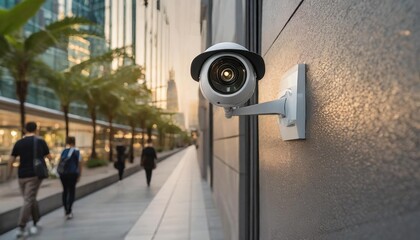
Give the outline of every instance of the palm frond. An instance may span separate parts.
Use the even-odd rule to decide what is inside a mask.
[[[119,82],[121,82],[129,84],[136,83],[138,79],[140,79],[142,76],[142,69],[140,66],[136,65],[126,65],[128,66],[123,66],[119,68],[112,74],[112,78]]]
[[[72,67],[71,71],[81,71],[85,69],[100,65],[104,66],[105,65],[111,64],[113,60],[120,58],[132,58],[132,55],[128,54],[127,51],[128,47],[123,47],[119,48],[113,49],[101,55],[93,57]]]
[[[58,21],[54,22],[50,24],[46,27],[46,30],[51,31],[58,31],[69,28],[74,27],[78,27],[81,25],[95,25],[97,24],[85,18],[81,17],[66,17]]]
[[[10,45],[6,38],[5,37],[5,36],[0,34],[0,60],[4,54],[5,55],[8,52],[10,52]]]
[[[90,22],[83,18],[74,17],[70,18],[66,18],[51,24],[44,30],[39,31],[30,35],[25,41],[25,49],[28,53],[30,52],[33,54],[37,55],[44,52],[49,48],[57,45],[64,42],[68,41],[68,38],[72,36],[90,37],[94,37],[98,36],[96,33],[82,29],[78,29],[78,25],[85,23],[89,24]]]
[[[0,13],[0,34],[5,34],[3,35],[9,34],[17,30],[27,23],[30,18],[34,16],[45,1],[46,0],[25,0],[16,5],[11,9],[6,11],[2,10]]]

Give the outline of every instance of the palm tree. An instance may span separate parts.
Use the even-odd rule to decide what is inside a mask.
[[[147,135],[148,139],[152,139],[152,135],[154,126],[157,126],[158,121],[159,123],[159,119],[161,116],[161,110],[155,107],[151,107],[151,108],[148,114],[146,124]]]
[[[134,159],[134,141],[136,133],[136,131],[135,130],[138,124],[137,121],[137,117],[136,113],[138,105],[133,101],[125,101],[125,103],[121,106],[120,111],[120,113],[118,117],[122,122],[124,122],[130,126],[131,137],[130,141],[129,152],[129,160],[132,164],[133,163]]]
[[[97,159],[96,144],[96,139],[97,135],[96,132],[97,110],[99,102],[97,100],[101,97],[102,79],[100,78],[91,78],[87,77],[85,78],[76,79],[75,84],[75,88],[80,90],[77,94],[77,100],[81,101],[86,105],[91,121],[93,134],[92,135],[92,142],[90,159]]]
[[[76,17],[68,17],[50,24],[44,28],[27,36],[19,35],[2,35],[0,46],[2,46],[0,52],[1,60],[1,66],[7,69],[10,74],[15,81],[16,85],[16,92],[20,105],[21,124],[22,134],[24,133],[25,115],[25,104],[29,82],[39,76],[40,65],[42,65],[39,56],[45,52],[48,48],[56,46],[67,41],[68,37],[73,36],[85,36],[92,35],[83,30],[77,29],[81,25],[91,24],[91,22],[85,19]]]
[[[139,85],[132,88],[128,91],[124,103],[120,109],[120,118],[123,118],[128,125],[129,125],[131,129],[131,133],[132,137],[130,141],[129,155],[129,159],[131,163],[134,161],[134,148],[135,128],[137,127],[139,120],[139,114],[143,112],[143,109],[147,107],[147,102],[149,98],[150,100],[151,91],[147,88],[145,84]],[[144,136],[144,130],[143,132],[143,138]]]
[[[154,109],[150,105],[146,104],[142,105],[140,105],[137,110],[137,118],[140,125],[140,127],[142,130],[142,140],[141,144],[144,148],[145,142],[145,135],[147,132],[148,125],[150,124],[150,117],[153,113]]]
[[[130,89],[128,88],[130,84],[137,84],[137,79],[141,78],[141,67],[137,65],[130,65],[126,66],[123,66],[118,69],[112,74],[103,79],[109,83],[103,87],[110,88],[112,89],[104,89],[103,93],[99,101],[99,108],[100,112],[104,114],[108,118],[109,126],[109,145],[110,149],[109,154],[109,161],[112,161],[113,151],[113,121],[119,111],[119,108],[124,100],[125,100],[124,96],[128,95]]]
[[[158,141],[159,146],[163,149],[165,148],[165,135],[167,130],[169,126],[171,121],[168,118],[161,114],[157,120],[157,123]]]
[[[0,9],[0,47],[6,47],[8,42],[7,38],[9,34],[11,34],[18,30],[25,24],[37,13],[39,9],[46,0],[24,0],[19,3],[12,8],[8,10]],[[3,52],[0,50],[0,57]]]
[[[77,71],[73,71],[70,69],[63,71],[56,71],[45,65],[40,76],[46,80],[46,86],[53,90],[60,102],[61,110],[63,111],[65,126],[65,134],[66,140],[69,135],[69,116],[70,104],[76,100],[79,93],[82,89],[78,89],[77,81],[86,81],[86,76]]]
[[[116,84],[124,84],[123,78],[113,77],[119,81],[112,81],[109,79],[113,79],[112,75],[118,73],[109,71],[112,61],[119,58],[130,59],[130,58],[126,53],[126,47],[111,50],[99,56],[93,57],[83,62],[72,67],[71,70],[87,75],[85,79],[78,79],[76,82],[76,88],[81,90],[78,93],[78,99],[85,103],[91,119],[93,135],[92,138],[91,154],[90,159],[97,159],[96,146],[96,127],[97,113],[100,103],[101,96],[105,93],[112,91],[115,88]],[[121,77],[124,73],[120,72]]]
[[[170,134],[170,144],[169,144],[171,149],[175,148],[175,135],[176,135],[183,131],[182,130],[180,127],[175,124],[171,122],[169,122],[169,124],[166,130],[166,132]]]

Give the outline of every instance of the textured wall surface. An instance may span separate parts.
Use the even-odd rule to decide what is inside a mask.
[[[261,53],[265,54],[269,48],[275,41],[275,40],[282,30],[286,24],[288,20],[296,9],[297,7],[303,0],[291,0],[283,1],[285,0],[279,1],[272,0],[270,1],[264,1],[263,6],[263,10],[262,21],[267,24],[262,25],[263,38],[262,39],[262,46]],[[277,12],[274,15],[273,12]],[[264,14],[269,13],[271,14]]]
[[[273,38],[273,32],[280,32],[269,28],[280,24],[270,22],[268,17],[264,17],[262,36],[265,50],[266,75],[260,83],[260,103],[277,98],[279,82],[283,74],[297,63],[307,63],[306,91],[307,95],[307,139],[302,141],[282,141],[279,137],[276,116],[263,116],[259,118],[260,162],[260,213],[261,239],[420,239],[420,27],[420,2],[416,0],[395,1],[391,0],[323,0],[304,0],[294,14],[288,9],[274,8],[276,0],[264,0],[263,15],[274,16],[290,15],[291,19],[277,38]],[[290,5],[297,1],[288,0]]]

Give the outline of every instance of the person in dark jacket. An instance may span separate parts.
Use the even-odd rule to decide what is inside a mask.
[[[117,162],[115,163],[115,167],[116,167],[119,173],[119,179],[120,181],[124,178],[123,177],[125,166],[125,156],[126,148],[123,144],[123,142],[119,142],[116,147],[117,155]]]
[[[156,167],[156,163],[157,157],[155,149],[153,148],[153,144],[151,139],[147,139],[147,144],[145,148],[143,148],[141,156],[141,165],[145,170],[146,174],[146,178],[148,187],[150,186],[150,184],[152,176],[152,172]]]
[[[75,137],[69,136],[66,141],[67,147],[62,151],[60,161],[62,161],[67,158],[67,162],[63,169],[64,173],[60,173],[60,178],[63,188],[62,199],[63,207],[64,205],[66,219],[70,219],[73,218],[72,207],[75,199],[75,195],[76,185],[80,178],[82,170],[82,158],[79,150],[75,148]]]

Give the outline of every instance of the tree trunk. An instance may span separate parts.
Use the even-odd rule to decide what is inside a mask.
[[[145,130],[146,126],[144,125],[146,125],[144,120],[142,121],[141,122],[142,135],[142,139],[141,144],[143,149],[145,145]]]
[[[158,130],[159,138],[159,144],[162,149],[164,149],[164,134],[163,130],[159,131]]]
[[[112,121],[113,123],[113,118],[112,116],[108,116],[109,126],[110,130],[109,135],[109,161],[112,162],[113,160],[113,125]]]
[[[64,114],[65,126],[65,138],[67,142],[67,139],[69,135],[69,116],[68,118],[69,110],[69,106],[67,105],[62,105],[62,110]]]
[[[148,126],[147,131],[148,140],[151,139],[152,139],[152,130],[153,130],[150,126],[149,128]]]
[[[131,133],[132,137],[130,141],[130,151],[129,155],[130,153],[129,159],[130,163],[133,163],[134,161],[134,146],[135,130],[135,126],[131,126]]]
[[[22,137],[25,133],[25,103],[28,90],[28,85],[30,83],[24,80],[19,81],[20,80],[16,81],[16,94],[18,98],[20,105],[20,116],[21,129]]]
[[[94,109],[92,110],[91,111],[91,116],[93,132],[92,141],[91,154],[90,158],[92,159],[96,159],[97,158],[96,147],[96,110]]]

